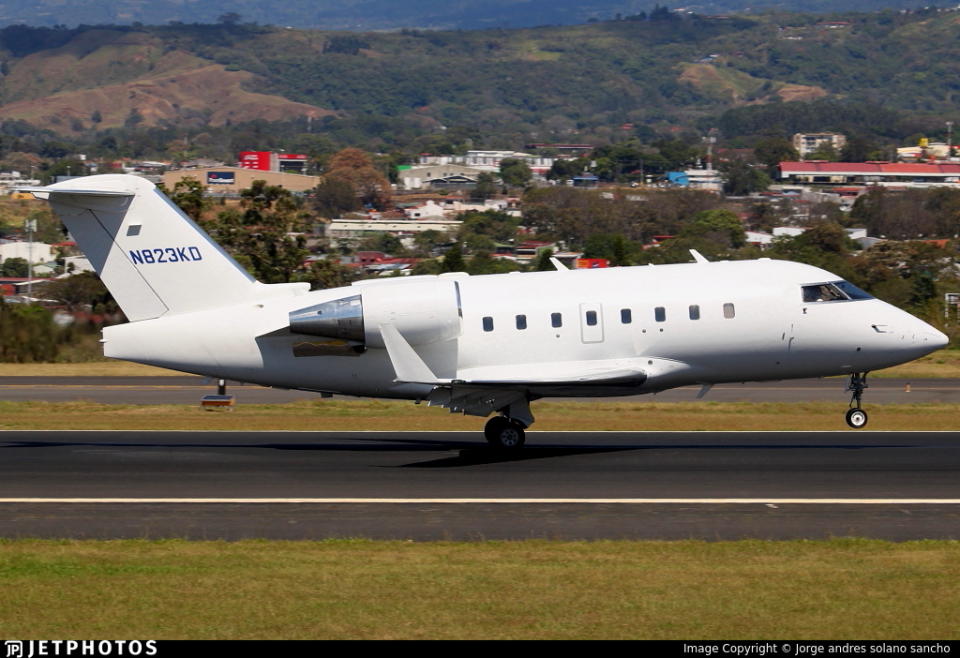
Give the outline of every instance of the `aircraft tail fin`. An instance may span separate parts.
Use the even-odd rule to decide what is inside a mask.
[[[24,189],[39,198],[48,200],[130,321],[150,319],[164,315],[186,313],[239,303],[251,297],[260,285],[199,227],[149,181],[136,176],[107,174],[73,179],[45,187]]]

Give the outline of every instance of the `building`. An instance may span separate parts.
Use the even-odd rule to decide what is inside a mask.
[[[172,190],[175,184],[185,178],[191,178],[197,180],[207,188],[207,193],[211,195],[238,195],[241,190],[251,188],[254,180],[264,180],[270,185],[279,186],[296,193],[306,192],[319,184],[320,178],[316,176],[307,176],[298,174],[248,169],[237,167],[220,166],[192,169],[181,169],[168,172],[163,175],[163,183],[167,188]]]
[[[950,148],[947,143],[941,142],[930,142],[924,139],[917,146],[897,148],[897,159],[900,161],[915,161],[928,159],[945,160],[951,157]]]
[[[20,258],[33,264],[46,263],[54,260],[56,255],[51,245],[39,242],[15,241],[4,240],[0,242],[0,263],[11,258]]]
[[[534,174],[542,176],[549,172],[556,158],[548,157],[542,157],[523,152],[500,150],[472,150],[463,155],[436,155],[424,154],[420,156],[418,165],[461,165],[474,168],[483,172],[499,172],[502,159],[515,159],[526,163]]]
[[[264,151],[244,151],[239,154],[239,168],[256,170],[305,174],[308,160],[308,156],[304,154],[293,154]]]
[[[325,234],[329,239],[361,239],[382,233],[387,233],[401,237],[413,235],[431,230],[443,233],[456,234],[462,222],[454,220],[440,219],[408,220],[346,219],[340,218],[332,220],[326,227]]]
[[[798,133],[793,136],[793,145],[802,160],[822,147],[827,146],[832,147],[835,152],[839,153],[846,144],[847,140],[843,134],[822,132],[824,133]]]
[[[779,166],[780,179],[795,184],[818,185],[868,185],[910,187],[926,187],[944,185],[957,185],[960,181],[960,164],[944,163],[873,163],[869,162],[857,163],[833,162],[781,162]]]
[[[408,190],[429,187],[471,187],[475,185],[480,174],[486,171],[482,169],[463,165],[449,164],[432,164],[424,166],[403,166],[398,169],[398,181],[401,187]]]
[[[719,171],[712,169],[692,169],[679,172],[667,172],[666,176],[669,183],[682,187],[713,192],[721,192],[723,188],[723,180],[720,175]]]

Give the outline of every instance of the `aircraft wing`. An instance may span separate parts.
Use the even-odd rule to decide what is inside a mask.
[[[524,364],[517,364],[469,368],[458,371],[457,380],[465,383],[479,385],[578,385],[624,383],[633,381],[642,382],[647,375],[635,360],[623,359],[608,359],[610,360],[568,361],[532,365]]]
[[[615,384],[641,384],[648,375],[640,365],[640,359],[622,359],[567,361],[531,365],[523,364],[509,364],[460,369],[454,379],[438,379],[393,324],[382,324],[380,329],[388,355],[395,370],[397,382],[428,384],[443,386],[515,387],[604,385]]]

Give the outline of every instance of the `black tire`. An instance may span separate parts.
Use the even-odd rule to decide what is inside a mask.
[[[516,450],[522,447],[525,442],[525,433],[522,425],[503,416],[495,416],[486,423],[484,430],[485,437],[491,447],[501,450]]]
[[[867,414],[863,409],[853,408],[846,411],[846,422],[851,428],[858,429],[862,428],[867,424],[868,418]]]

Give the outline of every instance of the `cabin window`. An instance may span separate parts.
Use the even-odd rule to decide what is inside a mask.
[[[525,330],[527,327],[527,320],[526,315],[516,315],[516,328],[519,330]]]
[[[689,316],[690,320],[700,320],[700,309],[699,305],[689,305]]]
[[[586,311],[585,316],[586,324],[589,326],[596,326],[598,322],[598,317],[596,311],[590,310],[591,311]]]
[[[493,331],[494,327],[493,318],[490,316],[485,316],[482,320],[483,329],[485,332],[489,332]]]
[[[551,326],[555,328],[562,327],[562,313],[551,313]]]
[[[621,309],[620,314],[622,324],[628,324],[632,323],[632,313],[631,309],[625,309]]]
[[[666,314],[665,307],[657,307],[654,309],[655,321],[658,322],[665,322],[666,318]]]
[[[735,317],[735,307],[733,303],[724,303],[723,306],[723,312],[724,318],[731,319]]]

